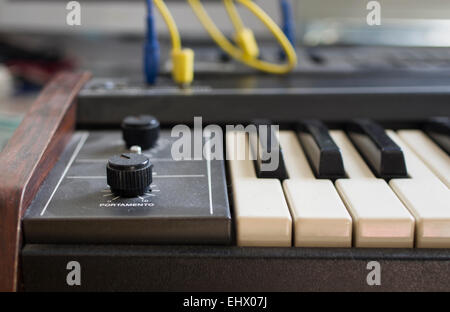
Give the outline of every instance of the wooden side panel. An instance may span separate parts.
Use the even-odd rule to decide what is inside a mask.
[[[0,291],[16,291],[18,284],[18,264],[21,239],[20,228],[20,219],[35,195],[37,191],[56,161],[75,127],[76,116],[75,99],[77,94],[91,75],[87,73],[61,73],[56,76],[44,89],[38,98],[32,105],[21,123],[5,147],[0,153]]]

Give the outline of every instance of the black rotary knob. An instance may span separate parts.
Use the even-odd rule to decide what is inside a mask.
[[[135,145],[140,146],[144,150],[148,149],[154,146],[159,138],[160,124],[158,120],[154,117],[149,115],[141,115],[139,116],[129,116],[124,119],[122,123],[123,138],[126,143],[127,149]]]
[[[150,163],[149,158],[142,154],[128,153],[114,156],[108,160],[107,167],[107,182],[114,194],[125,197],[133,197],[142,195],[150,190],[150,186],[152,182],[152,171],[153,165]]]

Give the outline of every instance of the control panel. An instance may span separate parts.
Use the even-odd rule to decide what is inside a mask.
[[[231,242],[231,217],[227,192],[224,161],[211,159],[189,159],[175,160],[171,154],[172,143],[178,138],[172,137],[169,130],[159,129],[159,122],[151,116],[135,116],[125,118],[122,124],[122,130],[80,131],[75,134],[46,180],[23,218],[24,237],[27,243],[115,243],[138,244],[227,244]]]

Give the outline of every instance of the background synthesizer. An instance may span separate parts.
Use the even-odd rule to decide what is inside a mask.
[[[194,116],[201,116],[205,122],[222,124],[231,123],[248,123],[252,120],[260,118],[270,119],[281,124],[294,123],[303,118],[317,118],[331,122],[340,122],[353,118],[367,117],[384,122],[413,122],[435,116],[448,116],[448,99],[450,95],[450,55],[447,48],[439,48],[338,46],[305,48],[297,48],[300,62],[289,76],[277,76],[256,72],[230,60],[222,60],[223,53],[209,46],[195,46],[198,56],[196,63],[195,79],[191,87],[181,90],[173,84],[170,75],[170,64],[163,67],[162,72],[154,86],[147,86],[142,80],[140,67],[115,59],[107,59],[108,71],[96,69],[92,61],[86,68],[93,69],[95,75],[78,94],[77,123],[87,127],[117,126],[128,114],[155,114],[162,124],[192,123]],[[264,59],[277,62],[279,53],[276,47],[264,45]],[[120,50],[120,46],[111,46],[112,50]],[[139,55],[135,55],[133,59],[139,60]],[[104,54],[97,53],[103,60]]]
[[[130,93],[121,106],[111,105],[109,115],[99,109],[99,124],[80,122],[80,112],[87,107],[86,93],[92,82],[87,75],[62,74],[46,87],[35,105],[33,123],[28,123],[27,116],[19,128],[36,129],[36,111],[41,118],[51,118],[39,135],[15,146],[15,137],[11,138],[1,157],[14,164],[20,160],[6,158],[15,150],[30,150],[24,170],[5,170],[12,183],[23,175],[36,182],[24,186],[32,198],[23,197],[18,203],[22,242],[11,262],[20,264],[20,274],[12,273],[11,277],[22,290],[68,290],[264,291],[409,290],[448,290],[450,286],[450,236],[449,107],[440,105],[435,119],[426,118],[414,110],[407,119],[394,113],[386,120],[379,118],[321,118],[319,114],[286,122],[255,115],[243,125],[281,125],[281,131],[271,131],[265,140],[260,131],[253,137],[239,131],[224,132],[218,159],[203,157],[180,161],[173,159],[171,149],[176,139],[170,135],[175,124],[161,118],[168,113],[150,100],[146,112]],[[72,261],[80,262],[83,272],[81,285],[69,286],[66,280],[67,264]],[[367,281],[368,265],[376,261],[382,266],[382,282],[380,286],[369,286]],[[260,167],[275,158],[280,162],[276,171],[263,172]],[[419,111],[437,112],[433,106],[422,102]],[[232,158],[239,150],[256,158]],[[218,123],[224,131],[226,124],[237,124],[225,119]],[[274,142],[279,142],[280,150],[269,150]],[[122,117],[122,109],[127,106],[129,118]],[[208,145],[208,137],[202,133],[202,145]],[[178,96],[192,101],[190,93]],[[184,114],[182,119],[192,123],[193,119]],[[203,126],[212,121],[205,117]],[[41,157],[54,153],[56,157]]]

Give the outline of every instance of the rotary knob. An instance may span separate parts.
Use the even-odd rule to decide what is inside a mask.
[[[135,145],[140,146],[144,150],[151,148],[155,145],[159,137],[160,125],[159,121],[155,117],[148,115],[141,115],[139,116],[129,116],[124,119],[122,123],[123,138],[126,143],[127,149]]]
[[[107,182],[114,194],[125,197],[134,197],[142,195],[150,190],[150,186],[152,182],[152,171],[153,165],[150,161],[149,158],[142,154],[128,153],[123,153],[123,154],[115,156],[109,159],[106,167],[107,175]]]

